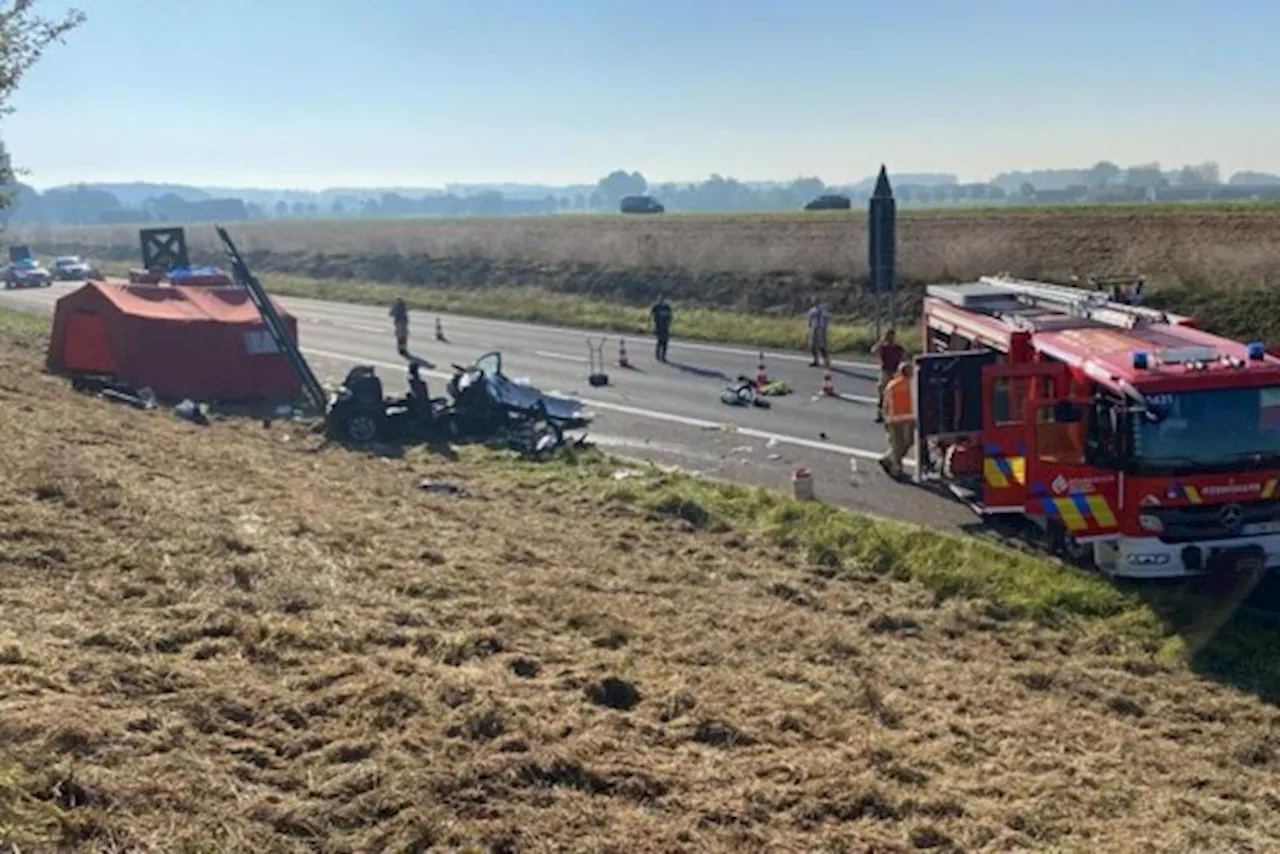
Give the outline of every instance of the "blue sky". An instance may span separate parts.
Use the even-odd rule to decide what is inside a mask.
[[[1165,167],[1216,159],[1225,173],[1246,167],[1280,172],[1280,68],[1275,39],[1280,30],[1280,4],[1272,0],[840,0],[359,0],[79,0],[89,20],[28,75],[0,132],[36,187],[80,180],[156,180],[211,185],[313,188],[360,185],[440,185],[446,182],[589,182],[615,167],[640,170],[651,180],[690,180],[716,172],[750,180],[817,175],[833,183],[861,178],[885,161],[893,172],[948,171],[978,181],[1006,169],[1160,160]],[[51,13],[67,0],[44,0]]]

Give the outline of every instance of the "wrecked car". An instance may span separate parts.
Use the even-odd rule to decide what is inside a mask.
[[[525,454],[538,455],[563,445],[566,433],[585,430],[593,420],[579,401],[547,394],[530,385],[510,379],[502,371],[502,355],[497,351],[485,354],[468,366],[453,364],[454,373],[447,385],[447,396],[432,398],[420,373],[425,364],[416,360],[409,363],[408,394],[397,399],[384,396],[382,382],[372,367],[363,365],[352,368],[341,386],[330,398],[327,423],[331,437],[359,446],[379,441],[483,441],[500,440]]]

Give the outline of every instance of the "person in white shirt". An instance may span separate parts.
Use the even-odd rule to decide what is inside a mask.
[[[830,360],[828,348],[828,337],[829,315],[825,302],[819,301],[809,311],[808,319],[810,347],[813,359],[811,363],[812,368],[818,366],[820,356],[824,365],[830,368]]]

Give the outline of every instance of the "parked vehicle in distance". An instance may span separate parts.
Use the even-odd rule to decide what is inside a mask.
[[[641,196],[628,196],[623,198],[620,203],[620,212],[626,214],[659,214],[665,212],[665,207],[655,199],[649,196],[639,195]]]
[[[48,270],[42,267],[35,258],[23,258],[10,264],[6,270],[5,277],[6,288],[49,287],[52,283],[52,277]]]
[[[94,272],[90,264],[83,260],[80,256],[72,255],[68,256],[61,256],[54,259],[51,269],[53,279],[57,281],[78,281],[92,278]]]
[[[804,210],[809,211],[832,210],[847,210],[851,209],[851,200],[846,196],[838,194],[824,194],[813,199],[804,206]]]

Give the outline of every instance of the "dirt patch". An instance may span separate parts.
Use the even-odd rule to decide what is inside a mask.
[[[1254,697],[1172,668],[1140,667],[1087,636],[991,618],[982,603],[936,600],[914,586],[885,579],[873,585],[831,579],[816,587],[807,564],[744,536],[736,549],[719,548],[725,536],[541,482],[521,470],[470,458],[451,464],[413,453],[387,462],[324,448],[297,428],[220,421],[206,428],[76,395],[38,370],[39,349],[0,346],[0,369],[19,405],[0,407],[7,461],[0,483],[0,814],[20,850],[131,851],[746,851],[1272,850],[1280,841],[1280,804],[1275,795],[1277,711]],[[422,477],[464,476],[475,499],[464,504],[416,489]],[[514,541],[544,558],[534,567],[512,555]],[[622,564],[613,545],[623,538],[635,546]],[[785,591],[806,591],[802,608]]]

